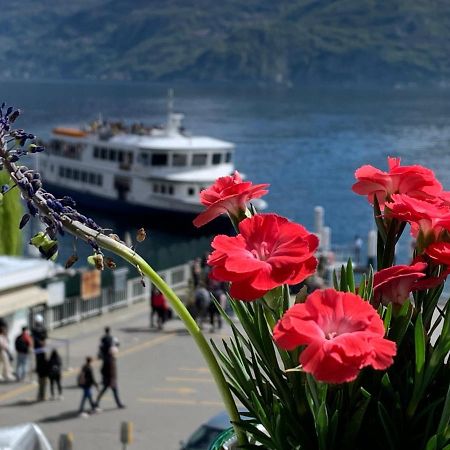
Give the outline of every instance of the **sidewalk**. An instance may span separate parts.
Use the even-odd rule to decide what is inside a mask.
[[[149,330],[149,306],[143,303],[50,332],[50,337],[70,340],[71,368],[65,370],[62,382],[64,401],[35,402],[37,385],[29,383],[0,384],[0,423],[4,426],[35,421],[41,427],[56,450],[60,433],[74,432],[74,448],[112,450],[121,448],[118,439],[121,421],[133,421],[135,442],[130,446],[130,450],[167,449],[178,449],[180,440],[185,440],[200,424],[224,408],[215,385],[202,356],[191,337],[187,334],[181,321],[175,319],[167,323],[163,331]],[[110,392],[106,394],[101,403],[102,412],[90,416],[86,419],[79,418],[77,412],[82,394],[75,382],[78,371],[86,355],[96,356],[100,339],[105,326],[110,326],[113,335],[119,339],[120,345],[118,356],[118,381],[120,396],[127,408],[118,410]],[[206,331],[207,336],[217,340],[230,335],[230,328],[226,325],[221,333],[210,334]],[[100,382],[99,361],[95,361],[94,368],[98,383]]]

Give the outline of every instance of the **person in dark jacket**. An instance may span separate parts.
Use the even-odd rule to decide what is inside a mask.
[[[78,379],[78,383],[79,387],[83,389],[83,394],[80,405],[78,413],[80,417],[90,417],[84,410],[85,401],[88,400],[91,406],[91,411],[92,413],[96,411],[96,405],[93,400],[91,390],[94,385],[98,390],[98,385],[95,379],[94,373],[92,369],[92,357],[86,357],[86,362],[82,367],[79,374]]]
[[[55,393],[54,388],[56,384],[58,391],[58,399],[61,400],[63,399],[62,394],[61,378],[62,368],[62,361],[60,356],[57,350],[53,349],[50,356],[48,363],[48,375],[50,382],[50,390],[52,399],[55,399]]]
[[[24,326],[22,329],[22,333],[17,336],[15,340],[15,349],[17,354],[17,358],[16,375],[18,381],[23,381],[27,375],[28,371],[30,353],[32,346],[32,339],[28,331],[28,327]]]
[[[110,327],[105,327],[104,331],[105,333],[101,338],[99,348],[98,357],[103,360],[109,356],[110,349],[113,344],[113,337],[111,333]]]
[[[32,329],[32,334],[33,344],[36,361],[36,372],[38,376],[38,390],[37,401],[45,401],[46,389],[48,373],[48,365],[45,346],[48,335],[47,334],[47,330],[44,324],[44,319],[42,315],[38,314],[34,317],[34,326]]]
[[[103,359],[103,364],[101,370],[103,389],[99,392],[96,403],[96,406],[98,409],[101,398],[108,388],[112,390],[116,404],[118,408],[125,408],[119,397],[117,379],[117,372],[116,355],[118,351],[117,346],[113,345],[110,350],[109,355]]]

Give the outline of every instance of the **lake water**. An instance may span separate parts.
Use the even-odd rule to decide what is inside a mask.
[[[39,135],[57,125],[86,123],[99,115],[109,118],[160,123],[165,119],[167,88],[175,88],[175,109],[186,114],[185,126],[194,134],[203,134],[231,141],[236,144],[235,166],[255,183],[270,182],[270,192],[266,197],[269,209],[312,228],[314,206],[321,205],[325,208],[325,224],[332,227],[332,244],[351,245],[356,234],[365,237],[372,226],[371,211],[365,200],[352,193],[351,186],[354,181],[354,171],[365,163],[385,169],[387,155],[401,156],[404,164],[423,164],[433,169],[446,188],[450,190],[450,92],[443,90],[415,90],[287,89],[246,85],[222,86],[163,85],[119,83],[55,82],[1,82],[0,98],[22,109],[23,113],[18,126]],[[155,230],[150,232],[150,239],[142,250],[158,266],[181,262],[186,257],[202,251],[208,247],[208,238],[199,240],[179,235],[172,235]],[[109,224],[122,232],[130,226],[118,214],[116,218],[94,217],[101,224]],[[399,255],[406,255],[408,243],[404,241]],[[68,243],[63,250],[63,257],[70,252]]]

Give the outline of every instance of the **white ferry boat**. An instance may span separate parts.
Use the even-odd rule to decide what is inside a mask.
[[[235,147],[232,143],[210,137],[189,135],[182,126],[183,114],[173,113],[170,106],[166,126],[148,127],[141,124],[126,125],[121,122],[108,122],[100,119],[87,126],[78,128],[68,127],[54,128],[50,140],[44,143],[46,150],[39,161],[39,168],[50,191],[56,194],[70,195],[79,203],[97,209],[113,210],[122,214],[139,214],[148,213],[174,215],[191,219],[203,209],[199,201],[199,192],[220,177],[232,174],[234,170],[233,157]]]

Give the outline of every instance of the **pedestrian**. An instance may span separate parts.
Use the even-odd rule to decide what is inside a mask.
[[[168,306],[167,301],[162,293],[155,287],[152,292],[152,301],[151,299],[152,307],[152,316],[154,311],[157,316],[157,325],[159,330],[162,330],[163,326],[167,319],[168,313]],[[153,326],[153,317],[151,317],[151,326]]]
[[[105,334],[101,337],[100,342],[99,348],[98,357],[103,360],[109,355],[110,349],[113,344],[113,337],[111,334],[110,326],[109,328],[108,326],[104,328],[104,332]]]
[[[12,356],[9,349],[9,343],[7,333],[8,332],[7,325],[2,323],[0,327],[0,381],[12,381],[16,379],[13,375],[11,364],[12,360]]]
[[[78,375],[78,385],[83,391],[82,397],[78,413],[79,416],[85,418],[89,417],[89,413],[85,412],[84,407],[86,400],[88,400],[90,404],[91,408],[91,413],[96,412],[96,405],[92,398],[92,394],[91,390],[94,385],[98,390],[98,385],[95,379],[94,373],[92,369],[92,358],[88,356]]]
[[[220,306],[224,309],[226,304],[226,296],[225,289],[223,283],[218,282],[213,280],[211,287],[212,287],[211,291],[213,296]],[[213,332],[215,331],[215,327],[216,321],[219,331],[222,327],[222,317],[214,301],[210,300],[209,307],[209,313],[211,329],[210,331]]]
[[[36,371],[38,378],[38,390],[37,401],[44,401],[46,397],[46,389],[48,374],[48,365],[46,353],[46,341],[48,336],[43,317],[41,314],[37,314],[34,319],[34,326],[32,329],[32,340],[34,349],[36,366]]]
[[[28,372],[30,354],[32,347],[32,339],[28,331],[28,327],[23,325],[21,334],[18,335],[15,340],[15,348],[17,356],[16,371],[16,377],[18,381],[23,381],[25,378]]]
[[[192,277],[194,290],[200,284],[202,276],[202,267],[201,262],[202,262],[200,257],[196,257],[193,262],[192,267]]]
[[[50,383],[50,389],[52,401],[56,398],[59,400],[63,400],[62,391],[61,381],[62,367],[62,361],[60,356],[57,350],[53,349],[50,355],[48,363],[48,376]],[[58,390],[58,395],[59,396],[55,397],[55,384]]]
[[[103,360],[103,364],[101,369],[102,381],[103,388],[99,393],[95,404],[96,408],[99,408],[101,398],[109,387],[112,390],[116,404],[118,408],[125,408],[125,405],[121,401],[119,397],[118,389],[117,374],[117,365],[116,356],[118,352],[118,347],[114,344],[110,349],[108,357]]]
[[[196,316],[197,322],[200,328],[202,328],[204,322],[207,318],[211,301],[210,295],[203,282],[195,289],[195,296]]]

